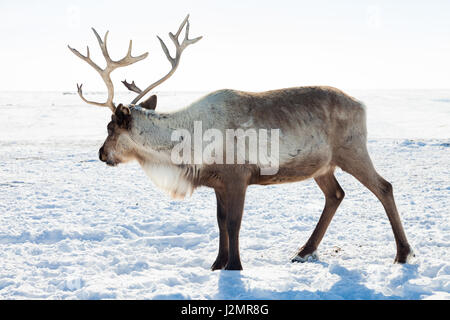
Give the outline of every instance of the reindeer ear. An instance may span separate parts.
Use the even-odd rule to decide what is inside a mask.
[[[125,129],[129,129],[129,127],[131,120],[131,113],[130,109],[126,106],[119,104],[115,111],[113,118],[115,117],[116,123],[121,127]]]
[[[156,108],[157,102],[157,96],[155,95],[150,96],[147,100],[140,104],[141,107],[146,109],[153,110]]]

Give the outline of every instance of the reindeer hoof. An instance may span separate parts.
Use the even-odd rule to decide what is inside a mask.
[[[411,263],[412,259],[416,256],[412,249],[409,247],[404,250],[402,250],[398,251],[396,257],[394,261],[394,263],[403,264],[407,263]]]
[[[228,263],[225,267],[225,270],[243,270],[242,265],[240,263],[232,264]]]
[[[211,267],[211,269],[212,271],[224,269],[227,263],[227,260],[229,259],[220,259],[218,257]]]
[[[291,262],[299,262],[301,263],[309,261],[313,261],[318,260],[318,257],[316,248],[307,245],[303,245],[299,250],[291,259]]]
[[[300,253],[299,253],[291,259],[291,262],[298,262],[302,263],[310,261],[317,261],[318,259],[317,251],[313,251],[313,252],[302,256]]]

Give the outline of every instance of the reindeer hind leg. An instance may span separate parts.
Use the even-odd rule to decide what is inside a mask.
[[[397,249],[397,254],[394,262],[401,263],[407,262],[408,258],[413,255],[412,251],[408,243],[394,199],[392,185],[377,173],[369,156],[365,143],[362,147],[346,150],[338,158],[337,165],[347,172],[352,175],[373,193],[381,202],[385,210],[391,225],[395,238]]]

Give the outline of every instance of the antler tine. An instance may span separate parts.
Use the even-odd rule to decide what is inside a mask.
[[[132,83],[128,83],[125,78],[124,82],[123,80],[122,82],[129,90],[137,93],[139,94],[143,91],[140,88],[139,89],[133,80]]]
[[[189,35],[189,31],[190,25],[188,18],[189,20],[189,14],[188,14],[185,19],[184,19],[177,32],[175,35],[170,32],[169,35],[176,48],[176,57],[175,59],[179,58],[179,57],[185,48],[189,45],[195,43],[201,39],[202,39],[202,36],[198,37],[194,39],[188,39]],[[179,40],[178,38],[182,30],[185,25],[186,25],[185,33],[185,37],[180,45]]]
[[[107,62],[111,62],[112,61],[107,50],[107,37],[109,33],[109,31],[106,31],[103,41],[95,29],[96,28],[91,28],[94,33],[96,37],[104,57]]]
[[[85,102],[89,104],[95,105],[98,106],[103,107],[106,105],[103,103],[101,103],[93,101],[87,100],[83,95],[82,88],[82,84],[78,85],[77,83],[77,91],[81,99]],[[115,110],[115,109],[111,109],[113,113]]]
[[[86,56],[82,55],[79,51],[68,46],[71,51],[81,59],[85,61],[95,69],[99,73],[106,85],[108,92],[107,102],[101,103],[88,100],[83,96],[82,88],[82,84],[77,85],[77,91],[82,100],[89,104],[92,104],[98,106],[109,107],[113,113],[115,110],[115,106],[113,102],[114,94],[114,87],[110,75],[112,71],[118,68],[127,66],[144,59],[148,56],[148,52],[136,57],[131,56],[132,46],[132,41],[130,41],[126,56],[120,60],[116,61],[112,60],[107,49],[107,39],[109,31],[106,32],[103,41],[95,29],[93,27],[92,29],[101,49],[103,55],[106,61],[106,67],[103,69],[91,60],[90,55],[89,47],[87,47],[87,52]]]
[[[183,21],[179,27],[179,28],[176,34],[175,33],[175,37],[171,32],[169,32],[169,36],[173,39],[177,39],[179,36],[185,24],[189,22],[188,21],[190,15],[188,14]]]
[[[175,59],[171,57],[170,53],[167,47],[163,41],[159,36],[157,36],[158,40],[159,40],[164,53],[171,64],[173,69],[175,67],[176,61]]]
[[[126,56],[120,60],[118,61],[111,61],[118,67],[120,67],[129,65],[144,59],[148,56],[148,52],[145,53],[141,55],[134,57],[131,55],[132,47],[132,40],[130,40],[129,45],[128,51]]]
[[[202,39],[202,36],[192,39],[188,39],[189,33],[189,29],[190,25],[188,20],[187,22],[185,36],[181,45],[181,51],[185,49],[187,46],[195,43]]]
[[[99,66],[90,59],[90,53],[88,45],[87,48],[87,54],[86,56],[82,55],[79,51],[73,48],[71,48],[68,44],[68,48],[76,55],[81,59],[85,61],[90,65],[96,70],[99,72],[102,70]]]
[[[164,53],[171,64],[172,68],[166,75],[143,90],[130,104],[135,104],[152,89],[154,88],[166,80],[174,73],[177,68],[179,64],[180,58],[182,53],[186,47],[199,41],[202,37],[202,36],[192,39],[188,39],[189,33],[189,13],[179,27],[175,35],[169,31],[169,36],[173,42],[176,50],[175,57],[172,57],[166,45],[162,39],[158,35],[157,37],[160,42],[162,48]],[[180,45],[178,38],[181,32],[185,25],[186,25],[185,37]]]
[[[132,45],[132,41],[130,38],[129,44],[128,51],[126,56],[129,57],[131,57]]]

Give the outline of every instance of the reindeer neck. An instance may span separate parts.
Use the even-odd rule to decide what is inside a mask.
[[[137,146],[138,149],[144,152],[148,152],[169,153],[174,144],[171,140],[171,136],[174,129],[172,125],[173,120],[171,115],[165,115],[156,113],[152,110],[147,110],[136,106],[131,109],[132,115],[132,119],[130,131],[130,136]]]
[[[186,119],[187,115],[182,112],[170,114],[160,114],[156,113],[152,110],[146,110],[138,107],[131,108],[132,116],[132,124],[130,130],[130,138],[135,144],[136,157],[141,166],[154,183],[175,198],[183,198],[187,195],[191,195],[198,181],[199,169],[194,165],[175,165],[171,160],[171,153],[174,146],[180,142],[171,140],[172,132],[177,128],[183,127],[187,123]]]

